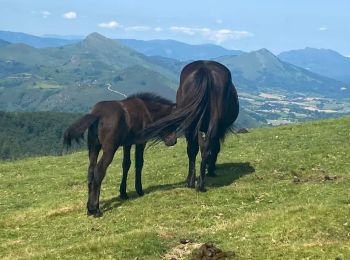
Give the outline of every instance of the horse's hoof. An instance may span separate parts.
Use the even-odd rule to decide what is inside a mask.
[[[127,194],[128,193],[122,193],[124,194],[120,194],[120,196],[119,196],[121,200],[127,200],[129,198]]]
[[[144,193],[142,189],[141,191],[137,191],[137,194],[140,196],[144,196]]]
[[[195,184],[187,183],[186,186],[188,188],[195,188]]]
[[[98,209],[96,210],[88,210],[87,213],[88,216],[94,216],[92,217],[97,218],[102,217],[103,213]]]

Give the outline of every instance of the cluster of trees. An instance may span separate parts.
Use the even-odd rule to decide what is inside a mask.
[[[49,155],[60,155],[66,150],[62,143],[63,139],[63,134],[66,128],[78,118],[82,115],[81,114],[75,113],[45,112],[31,112],[27,113],[11,112],[0,112],[0,160],[9,160],[22,158],[30,156]],[[83,144],[74,147],[74,150],[80,149],[85,146]]]

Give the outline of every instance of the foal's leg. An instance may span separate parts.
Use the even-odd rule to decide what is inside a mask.
[[[187,183],[187,187],[191,188],[195,188],[195,181],[196,177],[195,170],[195,165],[196,157],[198,153],[199,149],[197,138],[193,138],[193,135],[191,134],[186,136],[187,144],[187,153],[189,161],[188,170]]]
[[[135,177],[135,188],[137,193],[141,196],[145,195],[144,194],[142,187],[141,175],[144,161],[144,154],[145,144],[136,144],[135,157],[135,164],[136,168]]]
[[[90,165],[89,163],[88,174],[88,187],[89,191],[91,189],[91,185],[93,178],[95,169],[97,162],[98,156],[101,149],[101,145],[98,140],[97,136],[94,134],[92,130],[89,130],[88,135],[88,143],[89,157]]]
[[[204,186],[205,182],[205,178],[206,166],[208,162],[207,160],[208,160],[209,145],[209,140],[199,135],[198,139],[201,153],[200,176],[199,174],[199,176],[197,186],[197,190],[201,192],[205,192],[206,190]]]
[[[130,168],[131,162],[130,155],[131,145],[125,145],[123,148],[123,161],[122,165],[123,169],[123,173],[121,182],[120,187],[120,198],[123,200],[129,199],[126,191],[127,182],[128,172]]]
[[[220,151],[220,142],[218,138],[217,140],[213,140],[212,142],[210,154],[208,158],[208,176],[209,176],[213,177],[217,175],[215,173],[216,167],[216,163],[218,154]]]
[[[87,206],[88,211],[88,215],[93,215],[94,217],[98,217],[102,216],[102,213],[99,208],[99,200],[101,184],[106,173],[107,167],[109,166],[113,159],[115,153],[118,147],[114,147],[116,148],[110,148],[106,150],[103,151],[103,154],[96,167],[94,173],[93,178],[91,182],[91,184],[89,184],[89,194]]]

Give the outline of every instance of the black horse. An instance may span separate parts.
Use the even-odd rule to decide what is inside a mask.
[[[180,77],[180,84],[177,94],[177,106],[173,113],[146,127],[139,135],[146,139],[156,138],[161,139],[164,133],[168,133],[170,138],[175,138],[183,134],[186,136],[187,144],[187,152],[189,160],[189,167],[187,181],[187,187],[195,188],[195,160],[200,147],[202,157],[199,176],[197,186],[198,191],[205,191],[204,182],[205,173],[207,167],[209,176],[215,176],[215,166],[218,154],[220,150],[220,140],[224,139],[226,133],[237,117],[239,112],[239,105],[237,93],[232,81],[230,71],[223,65],[214,61],[195,61],[185,66],[182,71]]]
[[[136,144],[135,157],[136,174],[135,181],[135,189],[140,196],[144,195],[141,180],[141,173],[143,165],[143,155],[146,142],[141,140],[136,140],[136,133],[142,130],[149,124],[171,113],[175,107],[174,103],[162,97],[149,93],[141,93],[130,97],[121,101],[103,101],[95,104],[90,113],[85,115],[70,126],[64,133],[64,143],[70,147],[72,140],[80,141],[78,140],[83,137],[85,130],[88,129],[88,147],[90,164],[88,170],[88,199],[87,206],[88,214],[97,217],[101,216],[102,214],[99,208],[99,202],[100,190],[102,181],[118,147],[123,146],[124,150],[123,165],[123,174],[120,189],[120,195],[121,199],[127,199],[126,186],[128,173],[131,163],[130,156],[130,152],[132,144]],[[177,141],[170,135],[164,135],[160,134],[162,139],[166,145],[174,145]],[[97,164],[97,159],[102,147],[103,154]]]

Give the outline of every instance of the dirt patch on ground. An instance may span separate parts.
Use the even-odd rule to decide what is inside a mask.
[[[235,255],[236,254],[232,251],[225,252],[218,248],[212,243],[198,243],[185,239],[181,239],[180,244],[173,248],[173,249],[161,258],[164,260],[183,260],[187,259],[196,260],[213,260],[226,259]]]
[[[326,175],[316,176],[300,177],[296,175],[294,175],[293,178],[293,183],[295,184],[312,183],[319,183],[332,181],[336,181],[341,179],[341,176],[334,176]]]

